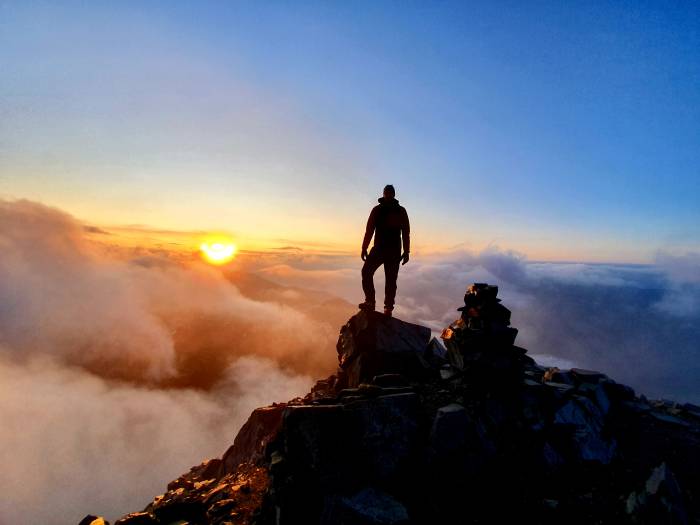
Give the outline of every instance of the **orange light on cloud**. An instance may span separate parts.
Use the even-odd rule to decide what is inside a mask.
[[[221,238],[211,239],[201,243],[200,250],[204,259],[208,262],[215,265],[222,265],[230,261],[234,258],[238,248],[229,239]]]

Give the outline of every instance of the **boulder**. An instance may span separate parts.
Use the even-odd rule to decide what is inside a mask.
[[[313,481],[314,485],[321,485],[325,483],[342,483],[342,475],[348,454],[348,422],[343,413],[343,405],[319,405],[317,406],[289,406],[284,410],[283,421],[284,430],[280,451],[291,469],[299,473],[299,477]]]
[[[274,405],[254,410],[252,414],[236,436],[233,444],[225,453],[222,458],[222,474],[233,473],[238,465],[244,462],[257,462],[263,459],[267,445],[277,434],[281,428],[285,405]]]
[[[476,473],[483,465],[486,460],[494,454],[495,450],[494,444],[487,437],[484,425],[470,416],[462,405],[456,403],[452,403],[438,409],[434,418],[429,439],[432,458],[438,471],[446,469],[462,472],[466,476]]]
[[[355,448],[359,458],[359,463],[355,463],[352,468],[360,466],[370,478],[384,480],[397,476],[411,468],[410,457],[417,443],[418,435],[419,399],[416,393],[402,393],[382,396],[375,399],[355,402],[345,406],[344,410],[351,425],[349,437],[351,441],[350,446]]]
[[[191,489],[196,482],[200,482],[204,480],[215,479],[219,477],[221,473],[222,463],[220,459],[216,458],[207,460],[200,464],[191,468],[190,471],[182,475],[175,480],[171,481],[167,486],[167,490],[175,490],[178,488]]]
[[[608,381],[602,381],[608,397],[613,401],[635,401],[635,391],[630,387],[626,385],[618,383],[609,379]]]
[[[626,510],[633,522],[647,525],[656,524],[686,525],[688,521],[682,494],[674,475],[668,465],[664,462],[653,470],[644,487],[638,492],[631,493],[626,501]]]
[[[146,512],[137,512],[128,514],[115,522],[115,525],[158,525],[158,523],[155,519],[150,513]]]
[[[363,310],[352,317],[342,329],[336,346],[341,370],[339,374],[338,388],[352,387],[371,381],[374,376],[385,374],[400,374],[408,379],[421,380],[437,375],[438,365],[430,362],[433,358],[429,345],[431,332],[429,328],[405,322],[382,314]]]
[[[414,393],[398,393],[354,400],[342,405],[291,406],[286,409],[284,418],[283,455],[300,474],[314,484],[344,486],[350,484],[358,472],[372,479],[387,479],[398,474],[404,469],[417,440],[418,418],[418,396]]]
[[[197,523],[206,522],[206,507],[197,493],[186,492],[184,489],[180,488],[174,491],[169,491],[165,494],[155,498],[150,509],[159,523],[169,523],[181,520],[191,521]]]
[[[596,384],[608,379],[606,375],[596,371],[589,370],[578,368],[571,368],[570,373],[576,381],[586,383],[594,383]]]
[[[408,381],[400,374],[383,374],[373,377],[372,383],[381,387],[403,387],[409,385]]]
[[[435,336],[429,342],[427,354],[427,358],[431,365],[432,366],[438,368],[448,363],[449,359],[446,347]]]
[[[336,496],[328,499],[321,521],[322,525],[403,525],[409,523],[409,516],[405,507],[398,501],[388,494],[375,488],[370,487],[360,491],[349,497]]]
[[[584,383],[579,386],[578,391],[579,392],[583,393],[593,401],[600,410],[604,418],[608,414],[612,405],[606,390],[602,384],[598,383]]]
[[[109,521],[107,521],[102,517],[91,515],[86,515],[79,523],[78,525],[109,525]]]
[[[600,409],[591,401],[585,397],[577,395],[567,401],[555,413],[554,422],[555,426],[567,427],[570,431],[568,435],[570,440],[568,444],[575,456],[571,459],[575,461],[596,462],[603,464],[609,464],[615,455],[616,447],[615,441],[606,439],[601,435],[604,425],[604,416]]]
[[[681,406],[684,411],[685,411],[687,415],[689,415],[694,418],[699,419],[700,419],[700,406],[690,403],[685,403]]]

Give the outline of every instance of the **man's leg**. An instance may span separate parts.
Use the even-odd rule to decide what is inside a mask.
[[[362,268],[362,285],[365,296],[365,302],[368,304],[375,305],[375,290],[373,280],[373,276],[376,271],[382,262],[381,258],[377,250],[373,247],[370,251],[366,259]]]
[[[401,257],[400,253],[396,254],[391,253],[384,257],[385,285],[385,310],[393,310],[397,288],[397,279]]]

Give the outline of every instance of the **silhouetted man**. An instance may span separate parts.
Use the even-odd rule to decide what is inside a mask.
[[[385,315],[392,315],[397,287],[396,283],[400,264],[405,264],[409,261],[410,243],[410,229],[408,216],[406,211],[395,198],[395,191],[393,185],[387,185],[383,191],[383,197],[378,199],[379,205],[375,206],[370,213],[362,246],[361,259],[365,261],[362,270],[362,284],[365,296],[365,302],[359,305],[361,309],[375,310],[375,292],[373,280],[373,276],[378,267],[384,264],[385,280],[385,304],[384,311]],[[374,234],[374,245],[368,255],[367,249]],[[403,256],[401,252],[403,242]]]

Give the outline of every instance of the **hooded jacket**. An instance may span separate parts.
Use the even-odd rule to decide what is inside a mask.
[[[395,199],[386,199],[382,197],[378,199],[379,204],[373,208],[368,219],[362,247],[363,252],[367,249],[374,233],[374,248],[401,251],[402,241],[404,253],[410,253],[410,228],[408,216],[404,207],[399,205],[399,201]]]

